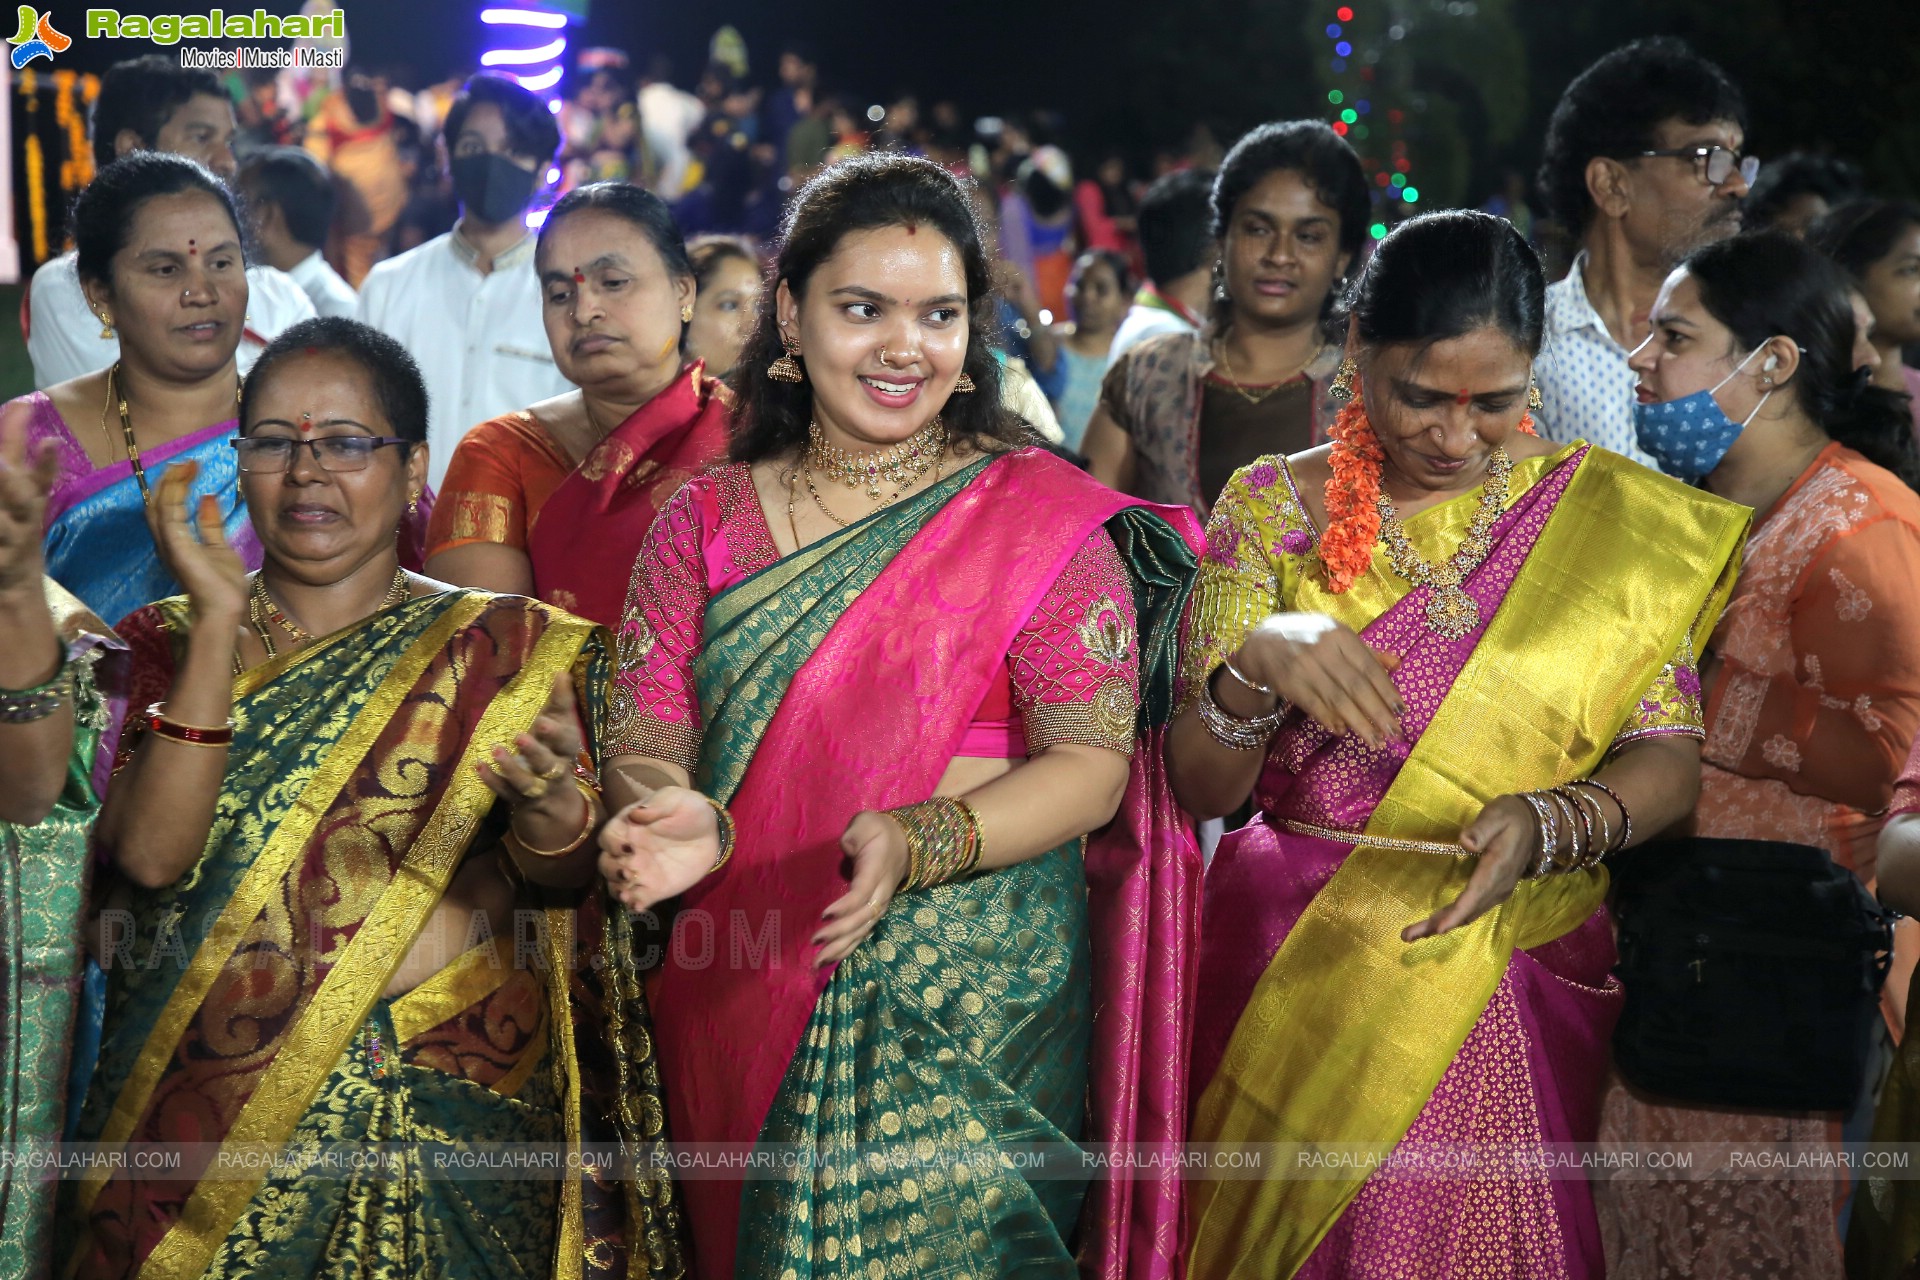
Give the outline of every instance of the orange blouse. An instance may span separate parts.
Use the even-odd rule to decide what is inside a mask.
[[[497,543],[526,551],[529,534],[549,496],[570,476],[575,465],[545,427],[525,409],[483,422],[470,430],[456,448],[429,522],[427,556],[474,543]]]
[[[1822,847],[1872,885],[1876,838],[1920,720],[1920,497],[1890,472],[1833,443],[1755,525],[1737,588],[1710,645],[1723,662],[1710,697],[1697,828],[1699,835],[1796,841]]]

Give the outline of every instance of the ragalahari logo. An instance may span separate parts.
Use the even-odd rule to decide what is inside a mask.
[[[72,43],[71,38],[58,32],[51,24],[50,13],[42,15],[29,6],[23,5],[18,7],[19,25],[17,34],[7,42],[14,46],[11,55],[12,66],[18,70],[36,58],[45,57],[51,60],[56,53],[64,52]]]

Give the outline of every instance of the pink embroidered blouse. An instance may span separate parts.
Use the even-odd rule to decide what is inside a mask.
[[[619,669],[615,678],[610,753],[639,755],[672,762],[693,772],[701,744],[701,717],[693,675],[708,599],[777,561],[779,555],[747,466],[727,464],[711,468],[688,483],[670,500],[651,530],[634,570],[619,632]],[[1131,580],[1109,534],[1101,528],[1076,551],[1012,644],[961,744],[959,756],[1014,759],[1037,755],[1056,743],[1075,742],[1131,754],[1139,699],[1139,660]]]

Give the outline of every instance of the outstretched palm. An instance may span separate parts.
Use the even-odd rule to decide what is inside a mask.
[[[675,786],[656,789],[612,817],[602,830],[599,866],[611,892],[631,910],[644,911],[695,886],[712,868],[720,849],[717,813],[701,794],[689,788]]]

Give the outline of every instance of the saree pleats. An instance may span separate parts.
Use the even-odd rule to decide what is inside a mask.
[[[866,941],[835,971],[785,1077],[760,1141],[803,1157],[791,1177],[750,1182],[745,1193],[737,1275],[812,1277],[919,1274],[1069,1275],[1075,1265],[1067,1248],[1087,1185],[1079,1179],[1028,1179],[999,1158],[1003,1149],[1044,1144],[1071,1155],[1083,1126],[1091,1021],[1084,873],[1077,841],[1033,861],[895,902]]]

